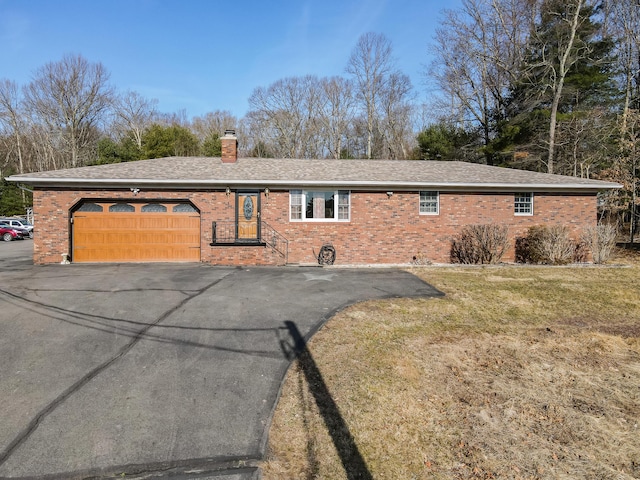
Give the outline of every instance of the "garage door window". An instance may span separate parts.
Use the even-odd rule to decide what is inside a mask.
[[[95,203],[89,202],[85,203],[83,203],[77,211],[84,212],[103,212],[103,207],[100,205]]]
[[[144,212],[153,212],[162,213],[167,212],[167,207],[161,204],[146,204],[141,207],[141,211]]]
[[[181,204],[174,205],[172,211],[175,213],[197,213],[197,211],[191,204],[185,203],[179,203]]]
[[[135,207],[132,205],[125,203],[115,203],[117,204],[110,205],[109,208],[109,212],[125,213],[126,212],[135,212]]]

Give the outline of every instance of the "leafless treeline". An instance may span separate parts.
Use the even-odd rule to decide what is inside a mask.
[[[395,68],[390,40],[379,34],[369,33],[362,36],[353,51],[346,69],[349,77],[318,78],[311,76],[284,78],[268,86],[256,88],[249,100],[250,110],[241,121],[227,111],[216,111],[189,120],[184,111],[164,115],[157,111],[157,102],[132,91],[118,92],[109,82],[109,73],[101,63],[93,63],[79,55],[67,55],[60,61],[48,63],[36,71],[28,85],[20,86],[8,79],[0,80],[0,175],[9,171],[23,172],[76,167],[102,161],[119,161],[142,158],[155,150],[145,148],[145,144],[157,140],[157,128],[153,139],[148,139],[152,125],[170,126],[183,129],[188,138],[189,154],[215,154],[217,140],[228,127],[240,130],[241,148],[246,155],[298,158],[352,157],[377,158],[408,158],[415,147],[415,134],[412,123],[413,91],[409,78]],[[130,155],[101,159],[100,145],[106,138],[114,148],[128,148]]]
[[[101,63],[93,63],[79,55],[67,55],[61,61],[48,63],[36,71],[30,83],[21,87],[9,79],[0,80],[0,176],[12,171],[19,173],[75,167],[94,163],[99,160],[98,148],[101,140],[110,139],[116,144],[129,139],[141,153],[145,136],[152,125],[178,125],[188,130],[197,142],[204,143],[208,138],[220,136],[224,129],[236,125],[237,119],[227,111],[217,111],[189,120],[184,112],[161,114],[156,110],[157,100],[148,99],[136,92],[128,91],[119,94],[109,82],[109,73]]]
[[[266,87],[256,88],[249,99],[250,110],[242,123],[249,143],[248,150],[255,155],[291,158],[379,158],[400,159],[409,157],[415,145],[413,122],[413,89],[409,78],[394,67],[391,43],[383,34],[368,33],[361,36],[349,59],[346,69],[347,77],[318,78],[313,76],[283,78]]]

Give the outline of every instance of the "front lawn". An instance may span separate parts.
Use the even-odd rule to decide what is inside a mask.
[[[366,302],[347,308],[330,320],[308,345],[308,350],[289,371],[270,431],[267,461],[263,465],[263,479],[502,479],[572,478],[617,479],[640,478],[640,263],[636,258],[619,254],[611,263],[624,263],[628,266],[592,266],[542,267],[520,266],[478,267],[419,267],[411,271],[447,294],[442,299],[397,299]]]

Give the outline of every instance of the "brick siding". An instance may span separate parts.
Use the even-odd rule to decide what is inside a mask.
[[[440,192],[439,215],[419,215],[419,192],[395,192],[390,197],[384,192],[351,192],[351,218],[348,222],[289,221],[289,191],[273,191],[267,196],[261,191],[262,219],[289,240],[288,263],[317,264],[316,255],[324,243],[332,243],[336,249],[336,264],[407,264],[417,255],[437,263],[448,263],[452,238],[458,234],[463,226],[470,224],[496,223],[508,226],[512,244],[504,260],[513,262],[515,238],[523,235],[529,226],[560,224],[568,226],[575,240],[584,227],[596,224],[596,194],[534,193],[534,214],[530,216],[514,216],[514,193],[500,193]],[[232,222],[235,218],[235,192],[228,195],[223,191],[142,191],[134,197],[130,190],[81,190],[36,188],[34,195],[34,211],[36,227],[34,242],[34,260],[35,264],[60,263],[62,254],[71,254],[70,209],[83,199],[172,200],[189,200],[201,211],[201,262],[222,265],[272,265],[284,263],[284,258],[267,246],[212,246],[212,222]]]

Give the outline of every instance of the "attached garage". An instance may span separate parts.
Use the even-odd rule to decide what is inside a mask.
[[[141,202],[117,200],[83,200],[71,211],[72,233],[72,262],[199,262],[201,258],[200,223],[200,213],[190,202],[166,201]]]

